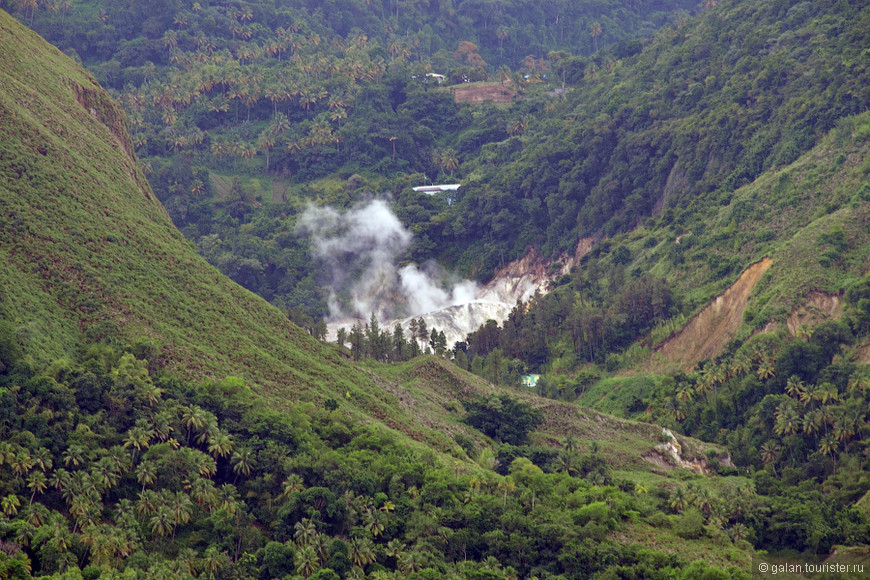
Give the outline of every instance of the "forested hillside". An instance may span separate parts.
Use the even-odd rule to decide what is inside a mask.
[[[326,314],[324,284],[307,260],[308,244],[295,233],[295,214],[310,200],[344,208],[368,196],[403,192],[403,188],[439,179],[455,181],[464,175],[460,165],[478,155],[482,146],[521,133],[552,98],[521,99],[508,108],[457,106],[448,87],[460,81],[507,80],[511,93],[534,93],[543,79],[552,88],[581,81],[587,62],[606,60],[605,51],[636,52],[644,39],[666,23],[686,20],[696,1],[641,2],[482,2],[476,1],[290,2],[271,5],[254,2],[52,2],[34,3],[0,2],[61,49],[81,61],[122,104],[144,172],[175,223],[224,274],[270,301],[317,319]],[[407,196],[400,216],[407,225],[426,224],[447,206],[421,196]],[[421,232],[411,256],[419,262],[438,255],[444,239]],[[442,84],[429,73],[446,75]]]
[[[657,426],[620,420],[485,383],[437,357],[422,357],[401,366],[355,366],[343,360],[336,345],[319,344],[288,322],[278,310],[227,280],[204,262],[171,224],[137,168],[120,110],[81,68],[0,11],[0,250],[4,267],[0,275],[0,578],[53,578],[583,578],[595,573],[743,577],[749,562],[747,512],[729,506],[763,503],[744,478],[734,476],[724,449],[686,438],[666,438],[681,451],[672,457]],[[704,526],[704,515],[715,509],[722,528]],[[675,490],[690,494],[693,503],[670,503]]]
[[[97,80],[2,13],[0,20],[0,305],[0,577],[437,578],[742,577],[755,551],[866,556],[870,538],[870,422],[870,147],[869,10],[860,2],[723,1],[689,4],[525,2],[260,3],[26,3],[14,6],[18,15],[91,69]],[[352,349],[312,339],[291,320],[314,327],[326,309],[327,287],[299,224],[307,204],[353,207],[384,195],[414,240],[396,259],[421,264],[428,258],[481,279],[533,248],[548,258],[551,273],[577,251],[578,266],[498,323],[491,321],[450,350],[431,332],[433,356],[421,356],[401,334],[356,326]],[[506,103],[457,104],[450,85],[498,82]],[[429,179],[463,183],[449,195],[430,196],[409,190]],[[196,251],[265,301],[222,277]],[[688,343],[704,333],[717,336],[704,350]],[[521,375],[539,374],[535,390],[520,386]],[[109,85],[119,107],[96,82]]]
[[[465,197],[428,231],[442,234],[449,245],[463,248],[471,265],[486,259],[484,272],[489,272],[501,256],[516,257],[532,242],[553,255],[573,248],[578,235],[608,236],[632,229],[652,215],[672,224],[696,204],[727,204],[735,189],[767,171],[785,166],[813,147],[841,118],[865,111],[870,103],[868,60],[864,58],[870,14],[862,2],[820,3],[725,1],[679,28],[663,30],[645,51],[596,70],[587,67],[586,79],[573,90],[554,115],[543,117],[516,140],[490,147],[466,168]]]

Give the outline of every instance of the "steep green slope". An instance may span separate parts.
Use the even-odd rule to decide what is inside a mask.
[[[611,235],[634,228],[650,216],[660,216],[672,223],[688,206],[728,203],[734,190],[770,169],[786,166],[808,150],[843,117],[863,112],[870,102],[867,61],[861,54],[867,45],[868,13],[862,3],[816,3],[727,1],[678,29],[662,33],[642,54],[598,68],[589,67],[586,80],[570,93],[556,115],[533,124],[514,146],[489,146],[466,183],[465,198],[432,228],[463,248],[471,266],[487,255],[482,272],[489,272],[504,251],[509,256],[522,253],[531,241],[554,255],[573,248],[578,235]]]
[[[452,389],[423,422],[415,401],[428,396],[423,392],[401,405],[394,385],[345,361],[333,346],[316,341],[286,320],[279,310],[229,281],[197,255],[170,222],[137,170],[119,109],[83,71],[31,33],[11,30],[19,27],[4,14],[2,47],[3,81],[0,88],[3,180],[0,186],[2,236],[0,246],[6,267],[0,274],[6,346],[33,357],[40,366],[62,357],[72,360],[79,358],[85,345],[99,341],[121,345],[137,342],[156,345],[161,356],[153,363],[189,381],[231,375],[243,378],[279,408],[294,401],[342,400],[361,419],[378,421],[447,452],[457,445],[440,430],[459,422],[462,413],[442,413],[449,401],[497,393],[480,380],[468,383],[457,375],[445,379]],[[565,424],[548,420],[543,432],[565,433]],[[546,400],[529,400],[536,406],[552,404]],[[420,373],[411,365],[412,377]]]
[[[469,338],[472,369],[494,368],[490,361],[517,358],[501,366],[521,368],[524,363],[543,372],[537,388],[543,394],[625,417],[643,418],[688,435],[727,446],[737,467],[752,475],[756,490],[772,509],[753,524],[755,546],[773,552],[792,550],[827,553],[837,544],[866,544],[870,535],[863,497],[870,489],[867,440],[870,373],[867,354],[870,341],[870,138],[870,114],[843,117],[816,147],[786,166],[766,172],[716,204],[700,199],[681,211],[679,219],[659,218],[597,244],[570,276],[563,276],[551,293],[515,310],[499,332],[481,330]]]
[[[45,358],[71,352],[83,336],[90,340],[150,338],[172,349],[171,359],[181,372],[203,376],[232,360],[266,385],[287,384],[300,391],[315,385],[322,370],[310,353],[319,353],[319,347],[262,300],[232,284],[204,262],[176,230],[135,164],[121,111],[82,69],[31,33],[10,33],[14,22],[4,15],[2,106],[3,112],[2,249],[7,267],[3,272],[5,314],[21,327],[25,348],[40,346]],[[39,316],[42,307],[55,314],[57,330],[29,329],[28,325],[50,317]]]
[[[307,262],[307,243],[293,234],[293,217],[309,201],[345,206],[374,191],[398,190],[427,180],[461,178],[460,163],[477,156],[483,144],[500,141],[540,110],[546,98],[516,100],[511,106],[481,112],[455,103],[450,90],[424,75],[433,72],[447,76],[445,84],[493,77],[501,64],[510,64],[516,84],[527,85],[524,76],[553,88],[580,77],[588,56],[612,49],[625,54],[636,52],[653,32],[699,8],[697,0],[671,0],[649,3],[621,0],[540,2],[525,0],[506,2],[404,0],[375,2],[294,0],[271,5],[245,0],[207,2],[85,0],[72,4],[59,0],[28,4],[0,0],[0,4],[64,51],[80,59],[102,85],[110,89],[126,112],[135,146],[153,189],[179,228],[227,276],[271,302],[320,319],[327,310],[323,281]],[[408,198],[404,220],[423,223],[444,208]],[[432,258],[434,248],[421,237],[413,258],[419,262]],[[328,177],[328,195],[309,182]],[[228,183],[239,174],[243,187],[231,188]]]
[[[470,354],[484,354],[481,345],[497,345],[508,358],[517,358],[531,368],[577,376],[577,382],[561,389],[584,389],[599,376],[592,372],[578,373],[578,367],[592,362],[609,371],[626,368],[674,371],[693,367],[697,362],[730,353],[756,333],[777,330],[798,334],[801,324],[814,325],[843,314],[844,308],[861,308],[844,300],[844,292],[869,270],[870,241],[866,227],[870,205],[867,178],[870,173],[869,116],[865,114],[844,118],[816,147],[792,163],[770,171],[732,193],[726,203],[706,203],[701,199],[682,210],[679,219],[653,218],[633,230],[596,244],[574,273],[559,280],[551,294],[532,303],[527,312],[515,311],[496,339],[479,332],[469,338]],[[595,402],[594,394],[584,393],[583,404]]]
[[[707,479],[675,468],[657,427],[617,419],[489,385],[442,360],[424,357],[390,369],[354,366],[286,321],[278,310],[230,282],[199,258],[171,223],[138,171],[119,109],[85,72],[0,12],[0,249],[4,265],[0,280],[0,577],[78,577],[217,578],[301,577],[338,578],[446,578],[585,577],[591,573],[637,568],[669,576],[699,557],[716,566],[748,566],[751,545],[704,524],[695,511],[667,507],[670,492],[684,489],[724,511],[736,494],[756,497],[742,478]],[[720,448],[679,437],[682,454],[697,469],[724,455]],[[657,540],[625,541],[632,534],[681,539],[661,553],[646,549]],[[489,435],[493,417],[500,419],[492,439],[467,425],[477,420]],[[542,414],[545,423],[525,445],[526,430]],[[507,440],[505,429],[522,416],[529,420]],[[728,522],[741,523],[746,515],[728,509]]]

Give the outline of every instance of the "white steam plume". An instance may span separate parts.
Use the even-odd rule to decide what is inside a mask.
[[[331,286],[329,305],[332,320],[346,317],[367,318],[373,313],[382,321],[420,315],[454,305],[467,303],[475,299],[478,289],[476,284],[468,280],[454,281],[432,263],[420,268],[412,264],[399,268],[397,262],[410,245],[412,236],[383,200],[375,200],[343,212],[327,207],[309,206],[299,219],[298,229],[312,236],[312,254],[323,264]]]

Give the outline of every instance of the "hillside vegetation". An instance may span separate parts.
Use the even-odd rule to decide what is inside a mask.
[[[605,51],[635,52],[654,31],[672,21],[685,20],[698,2],[682,0],[651,3],[610,0],[590,4],[574,0],[548,2],[506,1],[291,1],[270,5],[260,2],[136,2],[47,0],[33,4],[5,1],[0,3],[64,51],[80,59],[102,85],[110,89],[126,113],[136,151],[153,188],[176,224],[210,262],[232,279],[271,302],[319,319],[327,312],[323,280],[308,259],[308,242],[295,234],[296,216],[310,201],[344,208],[360,200],[438,179],[454,181],[462,176],[461,164],[479,155],[482,146],[521,132],[553,97],[514,99],[513,106],[480,110],[456,104],[450,90],[426,74],[445,74],[445,85],[490,79],[510,79],[514,90],[529,95],[581,79],[588,60],[601,61]],[[404,199],[401,218],[409,225],[427,223],[447,206],[415,195]],[[418,263],[437,255],[440,241],[422,232],[411,254]]]
[[[837,3],[725,1],[679,28],[663,30],[646,50],[588,73],[553,115],[541,117],[514,143],[491,146],[468,167],[464,196],[432,230],[443,234],[446,243],[462,247],[469,265],[485,260],[482,272],[489,273],[500,258],[520,256],[531,242],[553,256],[572,249],[579,235],[609,236],[633,229],[652,216],[677,226],[700,205],[727,204],[736,189],[770,170],[785,167],[817,144],[842,118],[864,112],[870,103],[867,61],[862,55],[867,43],[868,13],[862,3]]]
[[[436,357],[422,357],[398,366],[356,366],[343,360],[337,348],[314,341],[263,300],[233,284],[200,258],[172,225],[137,168],[120,109],[81,68],[0,11],[0,249],[5,266],[0,276],[0,570],[2,578],[405,578],[579,577],[632,570],[659,576],[706,573],[740,577],[750,562],[745,510],[728,507],[762,501],[742,477],[704,477],[684,468],[659,445],[665,440],[659,429],[493,386]],[[723,449],[681,437],[672,441],[696,470],[730,474]],[[705,525],[704,517],[715,510],[721,527]],[[624,541],[632,533],[649,538],[638,543]]]
[[[117,33],[64,39],[115,90],[130,114],[131,140],[119,109],[86,73],[3,15],[0,49],[0,227],[0,283],[2,419],[0,565],[21,576],[86,568],[82,575],[164,576],[373,578],[656,577],[741,576],[752,552],[863,553],[870,542],[868,452],[870,305],[870,81],[867,77],[868,13],[861,2],[722,1],[660,29],[650,41],[599,46],[597,28],[591,52],[541,54],[499,74],[518,93],[511,103],[463,105],[427,74],[434,62],[395,32],[336,31],[300,10],[197,5],[148,18],[140,36],[136,9],[90,14]],[[295,224],[307,201],[347,207],[387,189],[416,242],[400,260],[436,259],[481,279],[531,247],[556,260],[583,238],[596,240],[577,268],[555,280],[549,293],[517,306],[501,326],[492,320],[448,352],[432,332],[435,357],[405,357],[404,339],[357,328],[350,361],[344,347],[315,341],[265,300],[291,308],[293,320],[310,321],[324,312],[324,293]],[[460,82],[494,75],[481,62],[489,49],[468,41],[448,55]],[[520,23],[526,4],[460,3],[456,12],[479,5],[484,31],[504,12]],[[425,174],[464,183],[450,199],[411,193]],[[206,257],[261,297],[235,286],[204,261],[169,221],[170,216]],[[384,3],[389,22],[423,3]],[[540,371],[537,393],[518,388],[519,376]],[[145,153],[156,198],[131,154]],[[165,58],[152,68],[139,50],[155,54],[158,37]],[[25,5],[21,17],[52,18]]]

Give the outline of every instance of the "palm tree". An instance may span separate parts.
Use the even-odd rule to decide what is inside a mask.
[[[578,450],[578,444],[577,440],[575,436],[570,434],[565,437],[564,447],[565,451],[569,453],[576,453]]]
[[[191,548],[184,548],[178,553],[177,561],[182,565],[185,572],[190,575],[195,577],[199,571],[201,563],[196,551]]]
[[[503,491],[503,506],[506,506],[506,500],[508,493],[513,491],[515,488],[515,484],[513,480],[509,477],[505,477],[500,480],[497,487]]]
[[[47,477],[42,471],[36,471],[28,476],[27,481],[27,487],[33,491],[28,505],[32,505],[36,493],[43,493],[47,487]]]
[[[375,538],[384,531],[385,527],[382,521],[382,517],[381,512],[376,511],[374,512],[369,511],[364,515],[365,527],[371,534]]]
[[[793,402],[786,400],[781,403],[777,408],[775,415],[774,432],[778,435],[792,435],[798,432],[801,419],[796,410]]]
[[[687,382],[680,382],[676,388],[676,398],[680,401],[684,403],[690,402],[693,398],[694,390],[691,385]]]
[[[48,481],[49,485],[59,491],[63,488],[68,487],[70,482],[70,474],[64,468],[59,468],[52,473]]]
[[[232,452],[233,446],[233,442],[231,436],[224,431],[218,429],[209,436],[208,450],[216,459],[219,457],[227,457]]]
[[[822,395],[822,389],[817,385],[811,385],[806,386],[804,390],[800,394],[800,403],[805,407],[821,399]]]
[[[156,414],[152,419],[151,426],[157,438],[158,439],[165,442],[169,439],[171,434],[174,429],[171,424],[174,418],[174,414],[169,410],[165,410]]]
[[[51,470],[53,465],[53,461],[50,450],[40,446],[32,455],[33,462],[34,466],[39,468],[43,472],[47,472]]]
[[[597,40],[603,32],[601,25],[597,20],[591,24],[589,32],[593,40],[594,52],[598,52]]]
[[[140,425],[136,425],[128,430],[126,435],[123,440],[123,447],[126,448],[130,447],[133,448],[133,460],[135,463],[136,454],[149,447],[150,447],[150,442],[154,435],[154,431],[145,427]]]
[[[29,505],[24,511],[23,516],[24,520],[29,524],[35,527],[39,527],[48,523],[52,514],[45,506],[37,502],[37,503]]]
[[[204,551],[201,563],[202,565],[202,570],[209,574],[214,575],[225,566],[229,563],[229,559],[227,555],[219,550],[216,546],[212,545]]]
[[[287,116],[282,113],[278,113],[272,120],[269,127],[269,130],[273,135],[278,136],[283,134],[290,130],[291,124]]]
[[[385,554],[389,557],[397,558],[401,555],[405,548],[405,544],[398,539],[394,538],[387,543],[385,549]]]
[[[122,474],[130,470],[132,464],[130,458],[122,446],[116,445],[109,449],[104,458],[105,462],[112,467],[117,474]]]
[[[745,354],[741,353],[735,355],[731,362],[730,372],[733,377],[741,377],[747,374],[751,368],[751,362]]]
[[[830,456],[832,460],[832,464],[835,475],[836,473],[836,464],[835,455],[837,454],[839,444],[832,434],[826,434],[819,442],[819,453]]]
[[[671,493],[669,499],[669,505],[674,511],[680,512],[686,509],[688,502],[684,489],[680,487],[677,487]]]
[[[311,545],[321,562],[326,562],[329,558],[329,547],[331,540],[326,534],[318,532],[315,536],[311,544]]]
[[[764,380],[775,376],[775,371],[773,362],[768,359],[764,359],[759,365],[757,371],[757,375],[759,379]]]
[[[273,134],[269,130],[265,130],[258,135],[257,146],[263,152],[266,161],[265,168],[265,172],[268,173],[270,166],[270,154],[275,145],[275,139]]]
[[[822,426],[823,422],[822,416],[819,409],[805,411],[802,421],[803,432],[808,435],[815,435]]]
[[[223,484],[218,491],[218,500],[220,509],[226,510],[230,515],[235,514],[238,506],[238,492],[236,487],[231,484]]]
[[[774,476],[776,473],[775,468],[775,464],[779,457],[781,452],[781,448],[775,442],[768,440],[761,447],[760,451],[762,463],[766,466],[771,466]]]
[[[728,531],[728,535],[731,537],[732,541],[736,544],[745,539],[748,533],[748,528],[743,524],[739,522],[735,522]]]
[[[249,166],[252,159],[256,156],[257,150],[254,146],[246,142],[242,142],[239,147],[239,152],[242,158],[245,159]]]
[[[560,452],[556,457],[553,466],[556,470],[562,473],[569,473],[578,471],[573,467],[571,457],[568,453],[564,452]]]
[[[455,150],[448,148],[442,151],[440,157],[441,166],[452,176],[453,171],[459,166],[459,161]]]
[[[425,567],[425,557],[420,551],[412,550],[401,554],[398,558],[398,568],[401,573],[407,576],[408,575],[418,572]]]
[[[790,396],[795,399],[800,399],[805,387],[803,382],[797,375],[793,375],[788,378],[786,385],[786,393]]]
[[[178,46],[178,35],[176,31],[172,30],[167,30],[164,34],[162,38],[163,45],[171,52]]]
[[[190,521],[192,514],[192,503],[186,493],[178,491],[173,495],[169,502],[169,507],[173,520],[172,536],[174,537],[177,524],[185,524]]]
[[[24,449],[20,449],[17,453],[15,453],[11,460],[7,460],[14,474],[16,479],[20,479],[25,474],[29,472],[34,467],[34,461],[28,450]]]
[[[139,493],[136,505],[136,511],[142,516],[147,516],[156,513],[159,508],[163,503],[163,498],[156,492],[152,490],[147,490]]]
[[[282,492],[279,497],[285,500],[289,499],[292,494],[302,491],[305,489],[304,483],[301,477],[297,474],[291,473],[282,485]]]
[[[12,516],[16,515],[21,504],[19,498],[14,494],[10,494],[0,500],[0,510],[8,516]]]
[[[306,578],[315,572],[320,567],[320,561],[313,547],[306,545],[294,553],[294,559],[297,571],[301,575]]]
[[[496,36],[499,42],[499,49],[503,51],[503,43],[509,36],[509,29],[503,25],[498,27],[496,32]]]
[[[101,477],[105,483],[107,488],[116,486],[124,470],[117,465],[110,455],[102,458],[95,464],[94,469]]]
[[[196,405],[182,407],[182,413],[181,424],[188,430],[187,441],[190,445],[191,437],[193,432],[199,432],[206,424],[207,418],[204,410]],[[215,153],[215,146],[218,142],[212,143],[212,152]]]
[[[237,479],[240,474],[247,478],[252,473],[255,460],[253,451],[249,448],[241,448],[232,454],[231,463],[232,461],[232,467]]]
[[[840,399],[839,391],[835,385],[829,382],[824,382],[819,389],[818,400],[822,405],[826,405]]]
[[[217,500],[218,494],[213,481],[202,477],[196,477],[185,487],[189,490],[191,498],[199,505],[206,507],[207,511],[211,511],[212,506]]]
[[[693,503],[705,516],[709,516],[711,512],[715,507],[715,499],[711,493],[707,488],[700,488],[695,490]]]
[[[153,515],[150,520],[150,525],[152,533],[158,536],[163,537],[168,535],[174,532],[175,522],[172,512],[169,506],[165,505],[161,505]]]
[[[157,476],[157,471],[155,466],[149,462],[143,462],[136,467],[135,474],[137,481],[142,484],[142,491],[144,492],[146,486],[155,483]]]
[[[859,392],[863,393],[870,388],[870,379],[864,374],[855,373],[849,377],[848,386],[849,391],[854,392]]]
[[[369,538],[353,538],[350,543],[350,558],[354,565],[363,568],[375,561],[374,546],[372,542]]]
[[[294,525],[294,539],[297,545],[304,547],[312,544],[314,538],[317,533],[317,529],[315,524],[310,518],[304,518]]]
[[[25,10],[25,19],[29,10],[30,14],[30,22],[29,26],[32,27],[34,18],[35,12],[39,4],[38,0],[20,0],[22,5]]]

